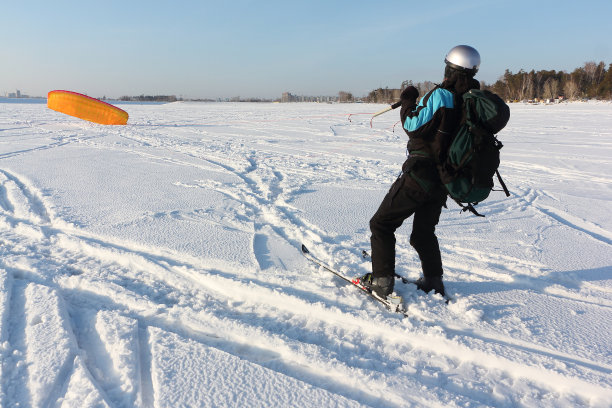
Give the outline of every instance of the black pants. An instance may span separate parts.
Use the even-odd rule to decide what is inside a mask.
[[[408,174],[404,174],[396,180],[382,202],[378,210],[370,221],[371,239],[372,265],[373,277],[393,276],[395,269],[395,232],[407,218],[414,214],[410,244],[414,247],[420,258],[424,276],[442,276],[443,272],[438,240],[435,234],[435,227],[438,223],[442,208],[446,201],[446,193],[438,187],[434,193],[426,194]]]

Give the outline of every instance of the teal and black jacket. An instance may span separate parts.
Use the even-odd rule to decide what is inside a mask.
[[[453,91],[438,86],[426,94],[414,108],[404,110],[401,118],[403,126],[409,138],[407,146],[409,155],[431,160],[437,164],[444,162],[447,149],[454,133],[458,127],[461,116],[461,101]]]
[[[440,175],[445,171],[443,165],[446,161],[448,149],[455,133],[459,127],[462,115],[462,96],[468,89],[479,88],[479,82],[469,78],[464,84],[464,88],[457,92],[454,85],[454,81],[446,81],[429,92],[418,103],[411,106],[403,105],[400,114],[403,127],[409,138],[407,145],[408,157],[402,167],[403,173],[408,175],[426,192],[431,192],[438,189],[443,189]]]

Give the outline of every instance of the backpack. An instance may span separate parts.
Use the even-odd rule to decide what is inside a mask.
[[[461,123],[450,145],[445,165],[446,173],[450,176],[444,178],[443,182],[449,194],[465,211],[469,211],[478,216],[483,216],[475,210],[474,206],[488,197],[494,186],[493,178],[496,174],[506,196],[511,196],[500,175],[498,169],[500,162],[500,150],[504,145],[494,136],[505,127],[510,117],[510,112],[509,108],[500,97],[495,94],[485,90],[472,89],[463,95],[463,110]]]

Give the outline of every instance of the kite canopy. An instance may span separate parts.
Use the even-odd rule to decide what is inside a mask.
[[[60,90],[55,90],[48,93],[47,104],[48,108],[69,115],[85,120],[106,125],[126,125],[128,118],[128,113],[123,110],[105,102],[75,92]]]

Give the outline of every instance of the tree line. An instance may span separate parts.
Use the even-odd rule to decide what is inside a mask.
[[[602,62],[591,61],[569,73],[564,71],[548,70],[542,70],[538,71],[532,70],[528,72],[522,69],[515,73],[507,69],[501,77],[494,83],[490,85],[481,80],[481,89],[487,89],[497,94],[505,100],[514,101],[545,100],[561,99],[568,100],[591,99],[612,100],[612,63],[607,66]],[[436,86],[434,82],[427,81],[414,84],[412,81],[403,81],[400,89],[379,88],[372,91],[363,98],[363,102],[378,103],[392,103],[398,100],[402,90],[411,85],[418,89],[421,96],[425,94]]]
[[[422,96],[434,88],[436,84],[430,81],[420,82],[415,84],[411,81],[402,81],[401,89],[379,88],[370,92],[363,99],[364,102],[373,103],[392,103],[399,100],[400,96],[402,90],[409,86],[415,86],[419,91],[419,95]]]
[[[121,96],[119,100],[124,101],[150,102],[175,102],[179,99],[174,95],[141,95],[137,96]]]
[[[607,68],[603,61],[598,63],[592,61],[585,63],[583,67],[576,68],[573,72],[569,73],[562,71],[549,70],[533,71],[528,72],[521,70],[516,73],[506,70],[503,76],[496,82],[489,87],[484,86],[505,99],[514,101],[555,99],[562,97],[568,100],[589,99],[612,100],[612,63]]]

